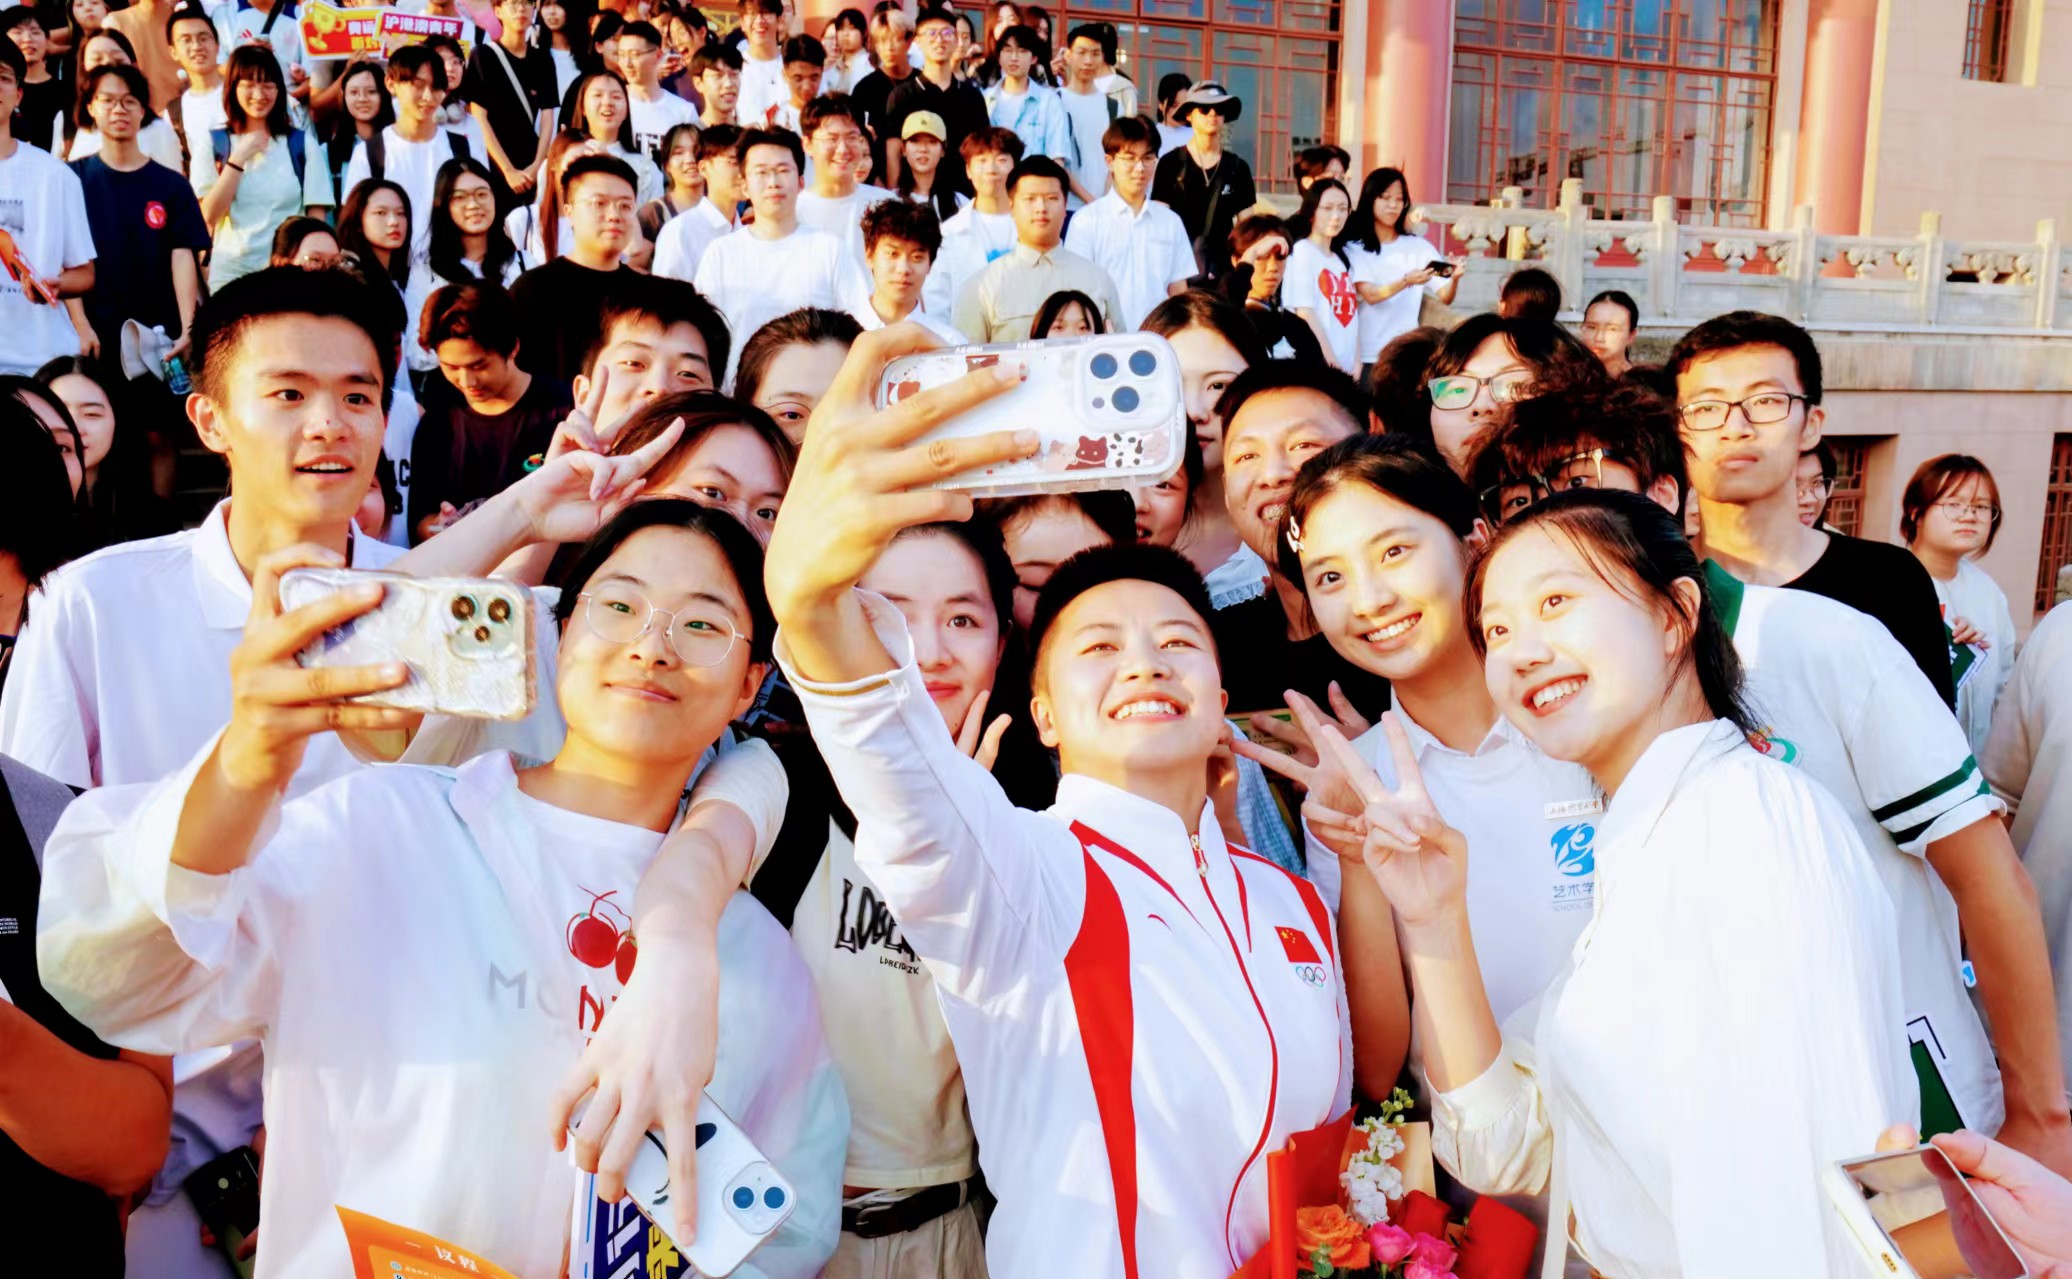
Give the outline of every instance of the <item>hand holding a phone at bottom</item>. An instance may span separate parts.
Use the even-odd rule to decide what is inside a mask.
[[[2027,1266],[2032,1279],[2072,1279],[2072,1182],[2018,1151],[1968,1130],[1938,1135],[1930,1140],[1970,1182],[1971,1190],[2013,1244]],[[1915,1130],[1904,1124],[1889,1128],[1878,1140],[1876,1149],[1882,1152],[1907,1150],[1919,1144]]]

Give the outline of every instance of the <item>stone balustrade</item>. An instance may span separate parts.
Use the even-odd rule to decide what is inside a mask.
[[[1583,203],[1580,180],[1569,179],[1554,209],[1523,208],[1516,187],[1488,206],[1422,205],[1412,213],[1412,226],[1466,264],[1454,306],[1469,311],[1493,308],[1503,278],[1523,265],[1539,265],[1560,279],[1564,298],[1575,308],[1603,289],[1623,289],[1638,302],[1644,327],[1682,327],[1728,310],[1751,309],[1786,315],[1813,329],[1862,333],[1934,331],[1943,334],[2072,336],[2072,300],[2067,297],[2068,256],[2051,219],[2039,222],[2034,242],[1956,241],[1943,237],[1939,213],[1923,213],[1919,233],[1913,237],[1827,235],[1813,230],[1811,206],[1800,206],[1789,231],[1685,225],[1676,221],[1674,197],[1655,197],[1652,221],[1594,219]]]

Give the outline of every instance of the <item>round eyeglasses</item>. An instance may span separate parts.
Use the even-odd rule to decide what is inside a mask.
[[[1507,522],[1553,494],[1574,489],[1596,489],[1604,487],[1603,464],[1608,455],[1600,446],[1565,458],[1548,471],[1506,479],[1479,491],[1478,498],[1485,514],[1498,525]]]
[[[1528,398],[1534,378],[1530,370],[1505,371],[1488,378],[1461,374],[1432,378],[1425,389],[1434,408],[1449,410],[1470,408],[1482,387],[1487,387],[1494,403],[1504,405]]]
[[[659,618],[666,625],[666,639],[673,652],[689,666],[708,668],[723,663],[740,636],[722,607],[715,601],[700,599],[674,612],[653,607],[641,593],[628,587],[613,585],[577,596],[585,605],[584,618],[589,629],[600,638],[613,644],[630,645],[648,635]]]

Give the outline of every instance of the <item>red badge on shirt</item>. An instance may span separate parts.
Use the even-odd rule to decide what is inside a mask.
[[[157,201],[151,201],[146,204],[144,211],[144,220],[149,227],[155,230],[164,228],[168,219],[167,211],[164,205]]]

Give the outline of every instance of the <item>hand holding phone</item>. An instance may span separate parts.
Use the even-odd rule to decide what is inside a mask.
[[[335,568],[298,568],[281,577],[280,594],[283,607],[294,608],[337,596],[373,581],[383,588],[378,606],[334,625],[297,653],[298,664],[309,670],[400,663],[407,669],[407,679],[399,686],[360,694],[354,699],[370,706],[504,720],[522,719],[537,701],[534,659],[535,605],[530,591],[519,584],[492,579],[444,578],[420,579],[393,573],[367,573]]]
[[[2024,1279],[2028,1268],[1970,1183],[1937,1145],[1922,1145],[1910,1149],[1840,1160],[1827,1169],[1830,1199],[1862,1253],[1869,1272],[1887,1279],[1929,1279],[1954,1273],[1968,1273],[1978,1279]]]

